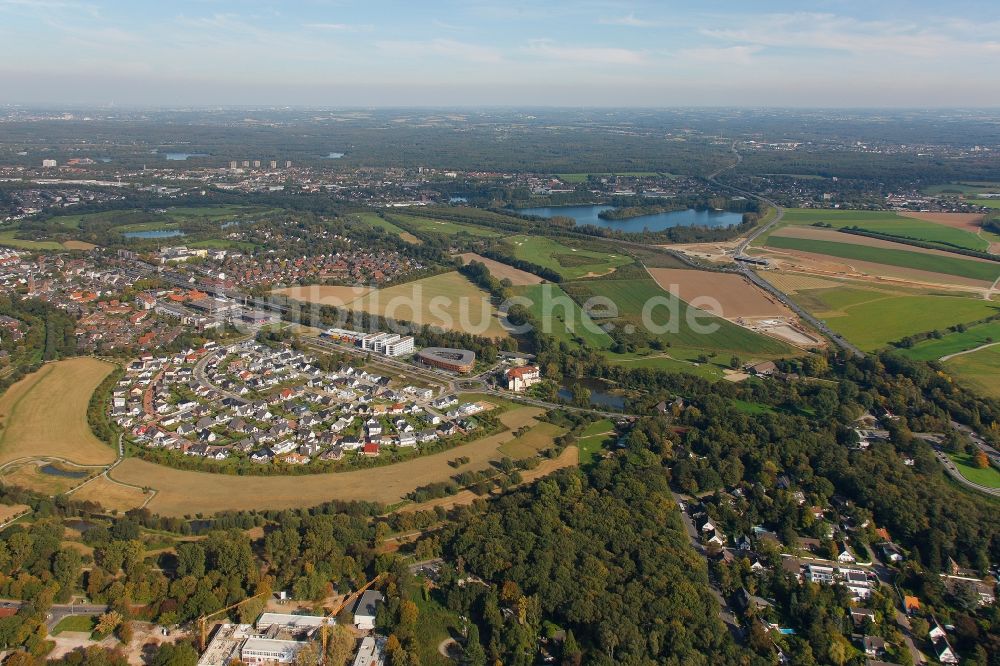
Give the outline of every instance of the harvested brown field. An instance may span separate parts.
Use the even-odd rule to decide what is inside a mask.
[[[112,479],[137,486],[154,488],[157,493],[147,506],[152,512],[170,516],[209,514],[225,510],[278,509],[313,506],[332,499],[373,501],[393,505],[418,487],[449,478],[457,472],[447,463],[458,456],[470,457],[470,462],[462,470],[481,470],[503,457],[498,448],[515,438],[513,431],[506,431],[449,450],[392,465],[339,473],[289,476],[244,477],[180,470],[129,457],[110,473]],[[543,410],[532,407],[517,407],[501,416],[501,421],[510,428],[534,424]]]
[[[0,400],[0,463],[22,458],[57,457],[82,465],[95,465],[111,463],[115,458],[115,451],[92,434],[87,419],[87,409],[92,393],[113,368],[112,364],[87,357],[80,357],[47,364],[10,387]]]
[[[465,265],[474,260],[480,262],[486,265],[492,275],[498,279],[509,279],[514,286],[518,286],[538,284],[544,281],[541,277],[495,260],[487,258],[475,253],[465,253],[456,256],[460,257]]]
[[[978,233],[981,229],[980,224],[984,216],[976,213],[952,213],[930,212],[901,212],[897,212],[900,216],[932,222],[955,228]]]
[[[87,242],[76,240],[67,240],[62,243],[65,248],[71,250],[81,250],[88,251],[93,249],[98,246]]]
[[[648,268],[648,272],[662,289],[670,291],[671,287],[675,287],[680,298],[693,306],[714,312],[717,308],[709,307],[698,299],[713,299],[720,307],[717,313],[728,319],[747,317],[794,317],[792,312],[765,292],[740,275],[686,269]]]
[[[141,507],[149,497],[139,488],[120,484],[101,476],[88,483],[70,496],[75,500],[96,502],[109,511],[117,510],[122,513],[131,509]]]
[[[276,293],[295,300],[323,305],[338,306],[342,307],[366,295],[373,291],[370,287],[356,286],[312,285],[305,286],[294,286],[275,290]]]

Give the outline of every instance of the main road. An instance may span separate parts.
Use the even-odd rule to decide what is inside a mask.
[[[823,322],[801,307],[786,294],[768,281],[744,262],[736,261],[738,271],[758,286],[771,294],[815,329],[831,340],[838,346],[857,357],[865,357],[863,352],[831,329]],[[774,201],[756,193],[718,182],[717,178],[721,173],[733,169],[743,160],[736,148],[735,140],[730,148],[736,158],[735,162],[712,173],[706,179],[716,185],[762,202],[775,210],[775,215],[769,222],[756,228],[735,247],[735,257],[743,257],[751,243],[775,227],[783,218],[784,208]]]

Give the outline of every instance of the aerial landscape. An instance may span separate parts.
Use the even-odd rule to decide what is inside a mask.
[[[713,3],[705,8],[644,1],[591,3],[183,1],[161,5],[68,0],[0,0],[0,31],[9,57],[0,69],[0,661],[15,666],[289,666],[774,665],[1000,665],[1000,53],[1000,12],[990,4]]]

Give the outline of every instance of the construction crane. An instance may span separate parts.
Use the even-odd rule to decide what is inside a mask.
[[[206,648],[207,636],[207,620],[218,615],[238,607],[250,601],[265,595],[269,595],[271,591],[264,591],[241,601],[211,613],[198,617],[199,643],[200,652],[204,652]]]
[[[385,574],[380,574],[371,580],[343,600],[330,614],[334,618],[346,607],[353,603],[366,591],[376,584],[383,578]],[[324,622],[321,626],[321,640],[322,646],[321,659],[321,663],[325,665],[329,634],[329,623]]]

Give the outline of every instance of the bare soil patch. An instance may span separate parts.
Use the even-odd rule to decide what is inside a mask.
[[[158,491],[147,507],[155,513],[171,516],[182,516],[201,512],[209,514],[224,510],[277,509],[313,506],[332,499],[373,501],[391,504],[399,501],[416,488],[450,478],[456,470],[447,463],[458,456],[470,457],[470,462],[462,470],[482,470],[500,458],[499,447],[513,438],[513,431],[506,431],[442,452],[387,466],[339,473],[287,476],[245,477],[180,470],[129,457],[110,473],[112,479],[135,485],[152,487]],[[502,415],[502,422],[509,427],[532,424],[543,410],[532,407],[518,407]]]
[[[669,291],[674,285],[681,299],[689,303],[700,297],[712,298],[721,306],[721,315],[728,319],[747,317],[795,317],[790,310],[742,276],[729,273],[719,273],[689,269],[647,268],[647,270],[661,288]],[[693,305],[700,307],[697,301]]]
[[[467,264],[474,260],[482,263],[486,265],[492,275],[498,279],[509,279],[514,286],[518,286],[538,284],[544,281],[541,277],[495,260],[487,258],[475,253],[463,253],[465,254],[455,255],[462,259],[463,263]]]

